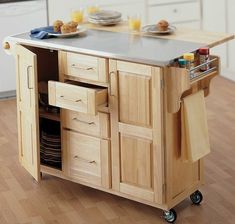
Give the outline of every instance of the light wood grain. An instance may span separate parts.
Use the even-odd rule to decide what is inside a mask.
[[[19,155],[22,166],[39,182],[39,131],[38,108],[37,75],[37,64],[36,55],[32,52],[25,48],[19,45],[17,45],[15,49],[16,56],[17,78],[17,103],[18,125],[19,151]]]
[[[98,88],[88,88],[76,85],[75,85],[64,83],[54,81],[50,81],[48,82],[49,92],[49,101],[50,105],[57,106],[62,108],[90,114],[95,115],[97,114],[98,106],[107,103],[107,89]]]
[[[76,53],[66,52],[61,51],[59,54],[60,59],[59,63],[59,67],[61,67],[60,72],[60,76],[64,76],[65,75],[83,79],[87,80],[91,80],[100,82],[107,83],[108,79],[108,60],[104,58],[99,58],[92,56],[84,55]]]
[[[109,145],[108,140],[103,140],[74,132],[72,131],[63,130],[62,135],[66,142],[63,144],[64,150],[67,154],[66,156],[67,160],[65,163],[68,171],[67,175],[72,178],[73,178],[89,183],[100,186],[102,186],[102,182],[104,185],[104,187],[109,187],[110,180],[109,170],[108,171],[109,165],[110,160],[108,160],[109,156]]]
[[[109,125],[110,127],[109,115],[104,113],[98,113],[97,115],[93,115],[81,113],[74,111],[62,109],[61,112],[61,117],[62,125],[64,128],[71,129],[78,132],[99,137],[105,138],[109,138],[110,136],[110,130]]]
[[[161,210],[157,209],[104,192],[44,174],[43,175],[43,181],[39,184],[35,183],[25,169],[20,166],[18,159],[16,109],[16,104],[15,100],[5,100],[0,102],[0,203],[0,217],[1,223],[7,224],[18,223],[59,223],[74,224],[80,222],[85,224],[90,223],[96,224],[101,223],[113,223],[117,224],[130,223],[146,224],[163,223]],[[179,215],[177,223],[182,224],[206,224],[211,223],[218,224],[222,223],[233,224],[235,219],[234,212],[235,206],[234,189],[235,179],[234,158],[235,154],[234,150],[235,140],[234,132],[235,112],[235,84],[232,82],[221,77],[217,77],[211,81],[211,93],[206,100],[208,115],[208,121],[212,153],[205,158],[205,185],[200,188],[204,196],[204,201],[201,206],[192,206],[188,198],[184,200],[175,208]],[[131,198],[127,193],[125,198]],[[7,197],[12,198],[7,200]]]

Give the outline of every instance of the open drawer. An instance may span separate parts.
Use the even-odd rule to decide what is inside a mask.
[[[84,84],[80,84],[72,82],[68,83],[63,83],[54,81],[50,81],[49,80],[48,85],[49,91],[48,89],[49,104],[55,106],[62,108],[71,110],[88,114],[96,115],[99,106],[107,104],[107,89],[101,87],[97,87],[92,85]]]
[[[206,97],[209,93],[209,88],[211,79],[216,76],[220,74],[220,61],[219,57],[211,55],[209,61],[194,67],[193,69],[189,69],[172,66],[167,66],[166,71],[165,81],[167,89],[167,105],[169,113],[175,113],[179,111],[180,107],[181,98],[183,94],[187,91],[193,88],[191,87],[196,87],[198,90],[203,89]],[[201,68],[207,64],[209,65],[209,69],[205,71],[200,71]]]

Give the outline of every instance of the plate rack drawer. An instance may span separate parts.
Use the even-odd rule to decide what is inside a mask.
[[[101,186],[108,188],[110,187],[110,158],[109,160],[110,154],[110,145],[109,140],[106,140],[85,135],[74,132],[73,131],[63,130],[63,139],[65,140],[63,145],[64,155],[64,159],[66,166],[66,173],[69,177],[77,180],[83,182],[89,183],[94,185]]]
[[[106,83],[108,82],[108,60],[104,58],[102,58],[91,56],[74,53],[68,52],[63,52],[63,51],[59,53],[59,58],[60,76],[64,76],[65,75],[74,77],[78,79],[82,79]]]
[[[104,105],[107,103],[107,89],[99,87],[91,87],[88,85],[81,86],[79,85],[64,83],[54,81],[50,81],[49,80],[48,85],[49,91],[48,89],[49,104],[55,106],[62,108],[84,113],[89,114],[96,115],[99,106]],[[85,87],[88,86],[90,87]]]
[[[108,114],[99,112],[98,113],[97,115],[91,115],[63,109],[61,112],[62,114],[62,126],[65,128],[73,130],[82,133],[103,138],[109,138],[110,136],[110,129],[109,124],[110,126],[109,116]]]

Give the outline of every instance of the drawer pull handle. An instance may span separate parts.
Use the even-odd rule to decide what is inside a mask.
[[[91,161],[80,157],[76,155],[75,157],[74,155],[74,159],[78,159],[83,161],[86,162],[87,162],[91,164],[95,164],[97,162],[95,160],[91,160]]]
[[[94,122],[90,122],[79,120],[79,119],[75,117],[75,118],[72,119],[72,120],[82,123],[90,125],[95,125],[95,123]]]
[[[67,99],[63,97],[65,96],[61,95],[60,98],[63,98],[65,99],[64,100],[75,102],[81,102],[83,100],[79,99],[74,101],[69,99]]]
[[[76,69],[87,70],[94,70],[94,68],[92,67],[84,67],[78,66],[75,64],[73,64],[70,66]]]

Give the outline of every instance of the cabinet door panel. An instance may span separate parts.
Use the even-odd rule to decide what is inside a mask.
[[[120,122],[144,126],[151,126],[151,102],[150,104],[151,94],[150,90],[151,88],[151,82],[150,77],[146,76],[134,75],[130,73],[123,72],[119,71],[119,102]]]
[[[18,121],[19,129],[18,127],[19,151],[20,161],[23,167],[37,180],[39,180],[39,146],[38,115],[38,107],[37,84],[37,70],[36,55],[27,49],[19,45],[16,47],[17,69],[17,103],[18,117]]]
[[[148,140],[136,138],[128,136],[121,135],[120,137],[121,157],[121,182],[125,183],[129,183],[135,185],[145,188],[152,188],[152,142]]]
[[[111,116],[112,164],[112,188],[115,190],[139,199],[160,203],[164,202],[164,197],[163,187],[164,181],[163,160],[162,133],[162,91],[161,86],[162,72],[161,68],[153,67],[147,65],[110,60],[110,78],[111,88],[109,101]]]

